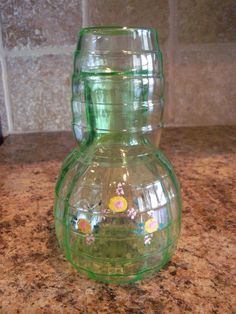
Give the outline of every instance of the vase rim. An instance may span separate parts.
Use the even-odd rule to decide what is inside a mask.
[[[118,31],[135,32],[141,30],[141,31],[145,31],[156,32],[155,28],[150,27],[128,26],[108,26],[104,25],[106,26],[92,26],[81,28],[80,33],[93,33],[97,31]]]

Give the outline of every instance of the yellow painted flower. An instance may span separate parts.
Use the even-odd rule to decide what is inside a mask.
[[[92,228],[91,227],[90,223],[85,219],[80,219],[78,223],[78,229],[83,233],[87,234],[91,233]]]
[[[157,221],[153,218],[150,219],[145,222],[144,228],[147,233],[152,233],[156,231],[157,231],[159,226]]]
[[[127,208],[127,202],[125,198],[121,196],[114,196],[116,197],[112,197],[109,201],[108,207],[113,211],[116,212],[124,212]]]

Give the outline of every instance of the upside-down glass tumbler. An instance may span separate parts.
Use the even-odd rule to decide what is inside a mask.
[[[79,147],[72,150],[64,161],[56,187],[55,210],[55,222],[57,238],[66,257],[77,270],[86,273],[89,277],[99,281],[123,284],[136,281],[152,275],[170,260],[179,237],[181,222],[181,201],[179,184],[169,161],[158,147],[161,132],[164,101],[163,96],[164,80],[162,58],[155,29],[145,28],[111,27],[93,27],[80,30],[78,45],[74,57],[74,70],[72,80],[72,93],[73,131]]]

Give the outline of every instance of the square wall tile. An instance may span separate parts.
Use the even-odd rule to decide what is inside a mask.
[[[232,42],[236,42],[236,0],[179,0],[177,6],[178,35],[179,41],[183,43],[209,43]]]
[[[175,79],[174,93],[175,113],[175,125],[182,125],[191,126],[198,125],[227,125],[236,124],[236,105],[235,101],[236,97],[236,70],[236,48],[230,49],[217,48],[217,44],[214,50],[194,51],[181,51],[177,57],[174,73]]]
[[[169,26],[168,22],[169,18],[169,10],[168,1],[154,0],[145,1],[141,0],[87,0],[87,16],[88,14],[87,24],[90,26],[99,26],[103,25],[110,26],[128,26],[153,27],[158,31],[160,43],[164,43],[167,39],[169,31]]]
[[[3,40],[4,46],[9,49],[20,47],[39,47],[54,45],[68,45],[75,44],[77,40],[77,34],[82,24],[81,0],[73,0],[65,1],[61,0],[55,1],[42,1],[28,0],[30,1],[3,0],[0,4],[0,11],[2,24]]]
[[[1,61],[0,64],[0,113],[1,129],[4,136],[8,134],[8,126],[6,110],[5,105],[4,92],[3,87],[2,74],[2,70]]]
[[[58,130],[65,130],[70,129],[71,117],[70,97],[71,91],[70,81],[72,70],[72,56],[62,55],[47,55],[39,57],[19,57],[7,59],[7,67],[8,73],[10,98],[13,117],[13,132],[53,131]]]

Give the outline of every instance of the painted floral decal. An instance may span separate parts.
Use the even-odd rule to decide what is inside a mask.
[[[115,196],[111,198],[109,202],[108,206],[112,211],[120,213],[121,212],[122,212],[126,211],[127,207],[127,203],[126,199],[122,196]]]
[[[101,220],[106,220],[106,217],[110,210],[116,213],[121,213],[127,211],[127,218],[134,220],[140,211],[136,208],[132,207],[128,209],[128,204],[126,199],[124,196],[125,194],[123,189],[124,183],[119,182],[116,187],[116,196],[111,197],[108,203],[108,208],[101,208],[100,211],[102,215]],[[150,209],[147,213],[149,217],[146,221],[137,221],[133,232],[138,235],[142,235],[144,238],[144,245],[150,245],[153,239],[154,235],[153,233],[164,228],[164,224],[162,223],[159,224],[155,218],[155,211]],[[85,243],[90,246],[95,240],[92,230],[96,233],[99,227],[99,224],[95,225],[93,228],[88,220],[83,218],[81,219],[74,217],[72,220],[75,229],[85,234]],[[89,205],[85,209],[92,212],[96,206],[101,206],[102,204],[101,199],[98,203]],[[137,200],[134,200],[134,205],[138,207],[138,203]],[[142,219],[142,214],[141,217],[137,220]]]
[[[158,222],[153,218],[150,219],[145,222],[144,228],[147,233],[152,233],[158,230]]]
[[[129,218],[134,219],[136,217],[137,213],[137,212],[133,207],[129,209],[127,213],[128,213],[128,217],[131,217]]]
[[[90,234],[92,230],[90,223],[85,219],[79,219],[78,224],[78,228],[82,233],[86,234]]]
[[[153,237],[153,234],[147,234],[149,235],[145,235],[144,240],[144,244],[146,245],[150,245]]]
[[[95,238],[94,238],[93,234],[87,234],[85,238],[85,240],[86,244],[90,245],[94,242]]]
[[[117,195],[121,196],[124,195],[124,192],[122,183],[119,182],[117,185],[116,191]]]

